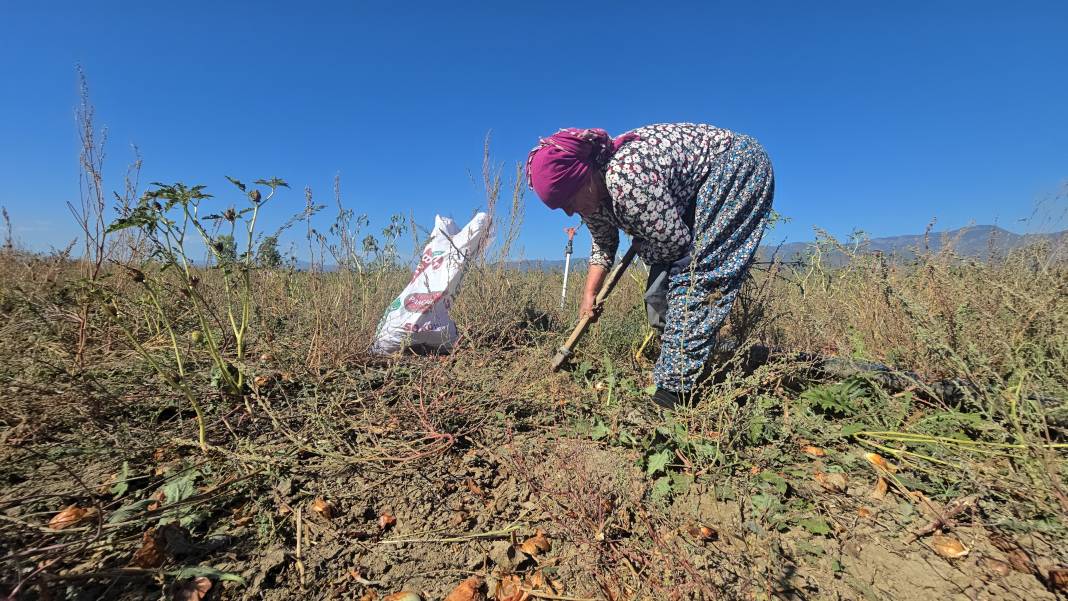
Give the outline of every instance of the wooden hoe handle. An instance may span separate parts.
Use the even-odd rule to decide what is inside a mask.
[[[594,312],[596,314],[607,297],[612,291],[621,277],[636,255],[636,247],[633,243],[622,258],[608,274],[595,299]],[[555,372],[566,362],[572,353],[574,348],[585,333],[591,322],[591,317],[587,316],[581,318],[568,338],[558,350],[552,361],[551,371]]]

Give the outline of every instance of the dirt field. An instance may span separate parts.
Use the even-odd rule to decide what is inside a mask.
[[[827,267],[818,251],[799,266],[758,266],[721,338],[738,352],[722,352],[696,406],[663,415],[647,404],[656,343],[640,350],[647,333],[638,266],[623,282],[567,370],[550,374],[547,362],[571,325],[577,298],[558,311],[559,274],[514,271],[488,260],[475,264],[452,308],[462,338],[452,355],[378,359],[367,352],[379,316],[410,276],[391,249],[404,230],[396,219],[371,254],[334,272],[264,264],[251,239],[230,256],[220,236],[211,268],[184,261],[189,251],[161,234],[165,216],[195,202],[196,189],[174,185],[149,196],[80,261],[65,253],[38,257],[8,246],[0,255],[0,593],[12,599],[415,599],[526,599],[1055,599],[1068,587],[1068,436],[1068,289],[1063,248],[1038,247],[983,261],[956,257],[951,246],[906,262],[857,253],[846,266]],[[311,256],[325,257],[357,238],[327,239],[308,226]],[[817,249],[852,250],[828,238]],[[520,224],[514,204],[506,241]],[[352,226],[343,210],[334,234]],[[233,223],[255,213],[220,215]]]
[[[122,396],[146,410],[139,415],[71,416],[67,423],[9,429],[5,440],[4,551],[9,557],[8,587],[50,561],[24,596],[33,599],[67,590],[77,599],[158,597],[161,586],[177,587],[199,567],[217,581],[229,574],[244,581],[216,583],[214,598],[350,598],[408,590],[441,599],[469,575],[483,579],[490,595],[501,598],[501,583],[516,575],[543,598],[843,598],[847,599],[950,598],[1054,598],[1039,579],[1064,559],[1059,527],[1007,537],[988,525],[978,508],[963,513],[947,531],[969,550],[962,558],[946,559],[932,549],[932,536],[911,542],[909,533],[937,519],[944,504],[919,492],[891,489],[880,499],[872,492],[879,473],[860,456],[864,449],[846,439],[817,449],[786,438],[779,444],[746,446],[731,464],[705,473],[688,472],[680,457],[669,458],[663,472],[678,480],[667,494],[658,494],[659,472],[651,472],[642,450],[667,423],[625,417],[635,398],[605,409],[605,395],[577,385],[568,374],[531,380],[522,354],[485,362],[473,381],[462,353],[447,360],[418,358],[388,366],[359,366],[315,390],[281,381],[256,399],[250,415],[242,404],[219,408],[221,418],[210,431],[211,452],[197,451],[192,424],[165,404],[150,407],[134,388]],[[429,398],[370,401],[357,391],[381,384],[404,373],[430,392]],[[72,504],[97,513],[54,533],[47,527],[57,510]],[[166,531],[158,560],[139,556],[150,528]],[[822,487],[815,475],[840,468],[847,478],[845,490]],[[541,530],[552,548],[526,555],[522,545]],[[618,419],[602,437],[585,425],[597,414]],[[138,502],[158,497],[167,490],[158,506]]]
[[[49,362],[43,340],[5,358],[3,536],[4,586],[18,598],[191,598],[190,579],[208,577],[214,599],[371,598],[405,590],[440,599],[474,575],[489,598],[606,599],[654,598],[1053,599],[1051,573],[1066,562],[1062,508],[1044,516],[1034,505],[1025,470],[993,454],[947,475],[939,464],[912,460],[891,473],[864,458],[874,447],[847,431],[860,412],[841,416],[801,397],[789,381],[800,365],[784,361],[737,374],[728,387],[740,393],[705,402],[719,407],[665,416],[642,410],[640,366],[581,363],[576,371],[550,375],[544,369],[552,336],[543,339],[495,353],[470,346],[449,357],[412,357],[390,362],[364,357],[313,376],[278,368],[298,364],[297,348],[280,347],[249,367],[264,378],[246,396],[228,398],[206,391],[208,452],[198,449],[194,413],[133,356],[113,351],[113,360],[80,378]],[[907,394],[877,396],[874,385],[852,400],[902,414],[914,426],[939,411]],[[969,495],[976,501],[937,529],[967,549],[959,559],[938,553],[934,531],[915,539],[911,533],[944,520],[949,504]],[[54,520],[69,505],[89,512],[60,529]],[[1051,473],[1064,465],[1062,449],[1045,453]],[[549,544],[543,551],[529,541],[540,531]]]

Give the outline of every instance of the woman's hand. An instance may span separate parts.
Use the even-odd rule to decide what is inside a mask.
[[[580,318],[589,318],[591,322],[596,322],[600,314],[600,307],[597,306],[595,302],[595,294],[584,293],[582,301],[580,305],[579,314]]]

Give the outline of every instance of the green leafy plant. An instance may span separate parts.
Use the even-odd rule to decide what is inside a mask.
[[[867,391],[862,381],[850,379],[840,382],[812,387],[804,391],[800,396],[801,400],[824,413],[840,416],[853,416],[860,410],[862,401],[867,398]]]
[[[143,300],[154,317],[148,321],[161,325],[170,343],[174,364],[160,360],[139,341],[129,320],[115,320],[129,342],[167,383],[183,395],[196,412],[200,447],[207,448],[203,409],[188,381],[187,365],[177,333],[179,316],[187,311],[193,314],[197,327],[191,335],[193,342],[207,352],[213,363],[213,378],[228,393],[238,395],[244,393],[246,374],[239,366],[245,359],[253,312],[252,273],[256,265],[257,221],[263,208],[287,182],[276,178],[255,180],[254,184],[270,189],[266,195],[236,179],[227,177],[245,195],[247,206],[240,209],[231,206],[221,212],[202,214],[203,204],[213,198],[201,185],[154,183],[135,206],[109,225],[107,232],[138,229],[149,251],[138,265],[124,265],[131,278],[142,287]],[[215,264],[223,272],[225,327],[214,303],[201,288],[201,270],[191,257],[193,240],[199,240],[208,250]],[[117,318],[120,306],[113,297],[109,299],[112,315]],[[175,307],[164,300],[175,296],[184,300]],[[242,251],[239,256],[235,235],[242,233]]]

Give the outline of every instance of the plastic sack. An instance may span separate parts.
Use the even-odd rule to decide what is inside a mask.
[[[458,228],[452,219],[436,216],[434,229],[409,283],[398,297],[390,304],[378,325],[371,351],[376,354],[393,354],[408,349],[421,353],[450,351],[458,338],[455,322],[449,317],[448,311],[460,285],[464,272],[464,262],[477,252],[489,229],[489,216],[479,212],[463,229]]]

